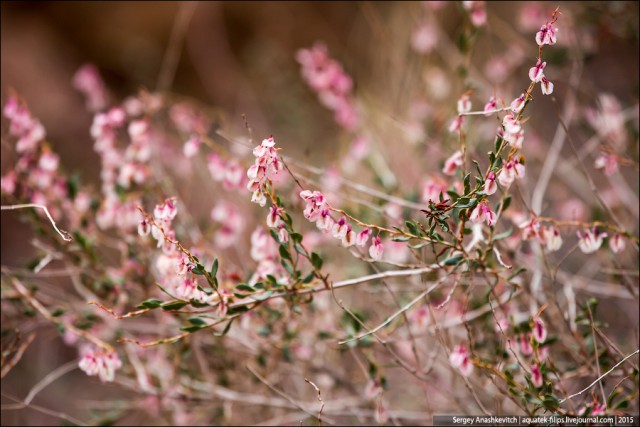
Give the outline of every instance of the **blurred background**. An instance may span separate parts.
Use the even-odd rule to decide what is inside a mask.
[[[469,83],[478,89],[472,95],[474,110],[479,110],[494,92],[509,102],[528,85],[527,71],[538,55],[533,35],[557,5],[561,8],[559,45],[545,50],[548,74],[557,87],[554,94],[562,106],[575,53],[582,56],[584,66],[577,96],[580,116],[586,108],[597,108],[599,94],[611,93],[632,117],[630,121],[637,131],[638,79],[638,2],[487,2],[488,26],[474,41],[472,53],[465,54],[460,34],[466,22],[459,2],[445,5],[433,12],[419,2],[1,2],[1,95],[3,106],[11,90],[21,95],[47,129],[47,139],[61,156],[63,168],[78,172],[89,182],[99,182],[98,160],[88,131],[93,117],[85,107],[84,97],[70,85],[74,74],[85,62],[95,64],[116,101],[143,89],[164,91],[196,101],[221,116],[221,127],[243,134],[245,114],[257,140],[272,134],[286,153],[319,166],[338,161],[350,139],[334,122],[333,114],[322,106],[301,78],[295,53],[319,40],[326,42],[330,53],[354,79],[356,97],[362,108],[375,149],[380,149],[399,182],[419,185],[424,170],[402,158],[411,150],[424,158],[424,168],[436,171],[457,144],[445,131],[455,112],[455,102]],[[18,367],[2,383],[2,389],[23,397],[42,376],[75,357],[75,350],[63,346],[53,330],[48,337],[30,348]],[[80,372],[73,372],[39,395],[38,402],[46,407],[57,408],[64,394],[64,410],[84,418],[84,408],[69,396],[100,400],[111,394],[124,397],[116,386],[86,387],[89,379]],[[556,129],[557,115],[551,102],[540,95],[537,87],[526,132],[532,137],[525,150],[534,177]],[[30,260],[29,229],[12,215],[2,213],[2,265],[15,265]],[[418,53],[410,40],[427,15],[436,21],[440,30],[435,46],[427,53]],[[2,412],[2,424],[59,424],[57,419],[28,409]],[[431,113],[417,144],[407,129],[412,105],[425,100]],[[161,73],[173,32],[185,30],[183,40],[177,39],[179,56],[174,75],[162,84]],[[578,142],[593,133],[584,119],[576,119],[575,137]],[[2,172],[14,162],[5,143],[6,127],[3,117]],[[638,195],[637,170],[623,170],[631,191]],[[629,138],[628,156],[638,162],[637,132]],[[549,193],[550,200],[563,200],[574,196],[566,187]],[[478,134],[495,132],[495,122],[490,121]]]

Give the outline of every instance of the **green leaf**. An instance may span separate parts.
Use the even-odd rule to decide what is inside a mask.
[[[171,301],[163,303],[160,306],[162,309],[167,311],[178,310],[182,308],[188,304],[187,302],[183,301]]]
[[[466,174],[463,180],[464,186],[464,190],[465,194],[468,194],[470,191],[470,178],[471,174],[470,172]]]
[[[323,260],[317,253],[313,252],[312,251],[311,258],[311,262],[315,269],[319,270],[321,269],[323,264]]]
[[[288,249],[285,245],[281,244],[279,246],[279,253],[282,259],[292,260],[291,256]]]
[[[507,196],[504,201],[504,205],[502,207],[502,212],[506,211],[510,205],[511,203],[512,198],[511,196]]]
[[[315,276],[315,272],[310,272],[306,277],[302,279],[302,283],[307,284],[313,281],[313,280]]]
[[[64,314],[67,311],[63,308],[59,307],[55,309],[54,309],[51,314],[54,317],[58,317]]]
[[[405,223],[407,227],[407,228],[411,233],[412,234],[416,236],[419,236],[420,234],[419,230],[416,224],[410,221],[406,221]]]
[[[508,228],[510,229],[506,231],[501,233],[494,236],[493,240],[494,242],[500,240],[504,239],[510,236],[513,232],[513,228]]]
[[[243,313],[249,310],[250,309],[246,306],[237,306],[239,307],[231,308],[227,311],[227,315],[233,315]]]
[[[252,293],[256,291],[253,287],[247,284],[241,283],[243,284],[239,284],[236,286],[236,290],[244,291]]]
[[[210,273],[213,278],[216,278],[219,264],[217,256],[213,261]]]
[[[495,160],[495,155],[491,150],[489,153],[488,151],[489,160],[492,168]]]
[[[463,256],[461,255],[455,255],[444,260],[443,264],[446,266],[449,266],[458,264],[463,258]]]
[[[292,239],[293,240],[298,243],[301,243],[303,239],[303,236],[299,233],[293,232],[295,233],[291,233],[290,236]]]
[[[405,242],[410,240],[411,238],[407,236],[398,236],[394,237],[390,240],[397,242]]]
[[[251,298],[255,300],[256,301],[262,301],[267,299],[272,296],[274,292],[270,290],[259,294],[252,295]]]
[[[152,298],[144,301],[140,303],[137,307],[142,309],[145,308],[152,309],[160,307],[163,302],[164,301],[162,301],[158,299]]]
[[[280,243],[280,240],[278,234],[272,229],[270,229],[269,232],[272,238],[278,243]]]
[[[483,176],[483,174],[482,172],[479,164],[478,161],[474,160],[471,161],[475,164],[475,165],[478,172],[479,176]]]
[[[229,331],[232,324],[235,319],[233,317],[227,324],[222,332],[218,333],[214,333],[213,335],[218,337],[226,335]]]
[[[191,324],[201,326],[207,325],[206,320],[205,322],[202,318],[196,317],[190,317],[188,320]]]
[[[462,209],[474,207],[477,203],[477,199],[475,198],[461,197],[463,198],[458,199],[458,203],[456,205],[457,208],[461,208]]]

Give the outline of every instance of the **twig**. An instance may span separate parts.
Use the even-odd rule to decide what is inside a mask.
[[[250,372],[259,380],[269,388],[276,393],[297,407],[310,416],[315,417],[316,415],[311,412],[299,403],[289,396],[275,387],[248,365],[246,365],[246,369]],[[328,423],[333,425],[335,423],[329,421],[325,417],[324,421]],[[323,420],[318,416],[319,423]]]
[[[60,366],[48,374],[32,388],[24,400],[25,405],[29,405],[36,395],[46,387],[59,378],[70,372],[78,367],[78,360],[73,360]]]
[[[34,339],[36,334],[32,332],[32,333],[28,335],[26,339],[20,346],[10,361],[3,366],[0,374],[0,378],[4,378],[10,371],[21,359],[25,351]]]
[[[109,344],[94,336],[85,331],[79,329],[69,323],[65,323],[57,319],[37,300],[31,294],[17,278],[12,277],[10,281],[16,291],[22,295],[29,304],[33,307],[44,317],[53,324],[57,325],[61,324],[69,331],[83,338],[108,351],[112,351],[113,347]]]
[[[588,386],[582,390],[567,397],[559,401],[559,403],[563,403],[563,402],[579,395],[585,392],[598,383],[602,379],[612,372],[616,368],[628,359],[640,352],[640,349],[638,349],[632,353],[628,355],[620,361],[609,370],[603,374],[594,381]]]
[[[321,404],[318,414],[317,419],[318,417],[318,422],[321,427],[322,423],[322,418],[321,420],[323,410],[325,405],[324,401],[322,400],[321,393],[320,389],[311,381],[306,378],[304,380],[312,386],[314,387],[314,388],[317,392],[317,396],[318,400]]]
[[[192,17],[198,2],[190,1],[180,4],[178,13],[173,25],[169,43],[163,59],[162,67],[159,75],[156,87],[156,91],[167,91],[170,89],[181,54],[181,45],[188,29]]]
[[[46,206],[38,204],[19,204],[15,205],[4,205],[0,206],[0,210],[13,210],[27,208],[36,208],[43,209],[51,223],[56,232],[61,236],[63,240],[68,242],[73,240],[72,239],[71,235],[67,232],[58,228],[55,222],[49,212]]]

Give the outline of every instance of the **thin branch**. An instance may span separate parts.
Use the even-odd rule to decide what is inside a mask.
[[[310,379],[304,378],[305,382],[309,383],[317,392],[317,398],[321,405],[317,416],[319,425],[321,426],[322,424],[322,412],[324,408],[325,404],[321,396],[321,392],[319,388],[316,385],[316,384],[309,380]]]
[[[67,232],[58,228],[55,222],[49,212],[46,206],[38,204],[19,204],[15,205],[4,205],[0,206],[0,210],[13,210],[27,208],[34,208],[43,209],[51,223],[56,232],[61,236],[63,240],[68,241],[66,242],[72,241],[71,235]]]
[[[32,333],[28,335],[26,339],[20,346],[10,361],[9,361],[3,366],[0,374],[0,378],[4,378],[10,371],[21,359],[24,353],[28,347],[34,339],[36,334],[32,332]]]
[[[636,351],[628,355],[606,372],[599,377],[588,386],[582,390],[569,396],[566,398],[559,401],[559,403],[563,403],[563,402],[579,395],[585,392],[598,383],[602,379],[612,372],[616,368],[628,359],[640,352],[640,349],[637,349]]]
[[[31,389],[27,396],[24,400],[25,405],[29,405],[39,392],[41,391],[53,382],[59,378],[70,372],[78,367],[78,360],[73,360],[60,366],[48,374]]]

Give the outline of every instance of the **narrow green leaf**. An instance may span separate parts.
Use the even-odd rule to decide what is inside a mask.
[[[180,309],[187,305],[187,302],[183,301],[170,301],[162,304],[159,306],[164,310],[169,311],[176,310]]]
[[[206,320],[205,322],[202,318],[196,317],[190,317],[188,320],[191,324],[201,326],[207,325]]]
[[[321,269],[323,264],[323,260],[317,253],[313,252],[312,251],[311,257],[311,261],[313,266],[318,270],[320,270]]]

